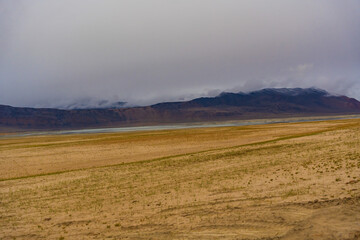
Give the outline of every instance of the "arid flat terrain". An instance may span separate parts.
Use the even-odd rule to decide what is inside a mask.
[[[121,133],[20,137],[0,139],[0,239],[360,239],[360,119],[233,127],[226,127]]]

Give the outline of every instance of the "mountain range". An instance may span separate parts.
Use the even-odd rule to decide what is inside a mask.
[[[89,99],[82,99],[72,102],[63,104],[59,104],[56,108],[57,109],[67,110],[80,109],[102,109],[121,108],[130,107],[127,102],[117,101],[103,100],[99,100],[93,99],[87,98]]]
[[[215,97],[204,97],[182,102],[166,102],[144,107],[140,107],[81,109],[76,109],[66,110],[47,108],[24,108],[0,105],[0,131],[11,129],[35,130],[68,129],[102,127],[113,127],[175,123],[198,122],[265,118],[293,116],[309,116],[322,115],[353,114],[360,113],[360,102],[355,99],[344,96],[329,94],[327,91],[315,88],[268,88],[262,90],[245,93],[241,92],[237,93],[229,93],[225,92]]]

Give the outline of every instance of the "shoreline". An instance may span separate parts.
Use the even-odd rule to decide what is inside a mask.
[[[262,125],[284,123],[294,123],[324,121],[335,120],[358,119],[360,118],[360,114],[354,114],[350,115],[326,116],[302,117],[293,117],[277,118],[261,119],[239,120],[223,121],[215,122],[193,123],[185,123],[171,124],[159,125],[143,126],[123,127],[82,129],[66,130],[42,131],[29,132],[21,133],[4,133],[0,134],[0,139],[14,138],[18,137],[37,136],[65,135],[86,134],[109,133],[141,132],[142,131],[155,131],[168,130],[187,129],[204,128],[225,127],[247,126],[256,125]]]

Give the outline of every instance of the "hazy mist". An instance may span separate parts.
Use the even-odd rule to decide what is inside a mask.
[[[18,106],[55,107],[86,99],[117,101],[126,101],[132,104],[143,104],[215,95],[222,91],[248,91],[268,87],[319,87],[335,93],[344,94],[360,99],[360,0],[275,0],[271,1],[259,0],[119,0],[36,0],[28,1],[0,0],[0,104]]]

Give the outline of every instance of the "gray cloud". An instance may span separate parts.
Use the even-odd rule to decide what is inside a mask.
[[[220,91],[246,91],[269,87],[320,87],[335,93],[346,94],[360,99],[360,2],[356,0],[297,0],[293,1],[283,0],[266,1],[254,0],[183,0],[179,1],[157,0],[101,0],[42,0],[24,1],[0,0],[0,103],[18,106],[57,106],[88,98],[130,102],[136,104],[147,104],[159,101],[184,99],[216,94]]]

